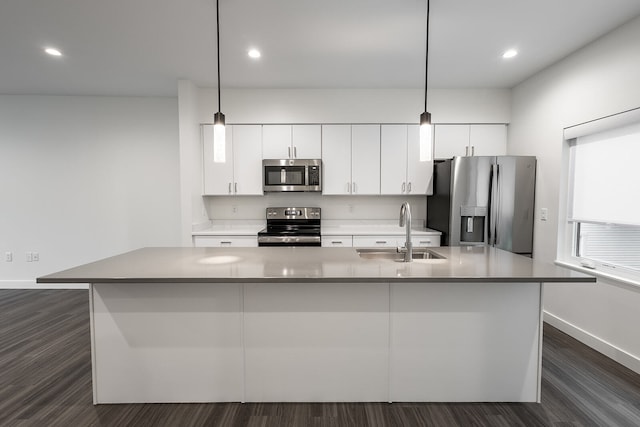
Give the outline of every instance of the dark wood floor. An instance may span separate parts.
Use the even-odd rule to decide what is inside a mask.
[[[0,290],[0,426],[310,426],[572,426],[640,426],[640,376],[601,355],[548,325],[544,328],[542,404],[404,404],[400,403],[346,404],[339,403],[321,404],[172,404],[92,405],[88,294],[87,290]]]

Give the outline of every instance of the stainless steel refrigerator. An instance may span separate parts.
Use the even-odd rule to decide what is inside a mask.
[[[533,156],[470,156],[434,161],[433,195],[427,197],[427,227],[442,232],[441,244],[445,246],[474,245],[489,245],[520,254],[532,256],[536,160]]]

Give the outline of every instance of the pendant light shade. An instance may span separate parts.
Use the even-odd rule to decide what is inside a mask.
[[[226,161],[226,154],[225,150],[226,142],[225,121],[225,117],[221,110],[220,69],[220,37],[219,14],[219,0],[216,0],[216,29],[217,37],[216,35],[217,43],[217,77],[218,99],[218,112],[214,114],[214,137],[213,146],[214,162],[223,163]]]
[[[419,150],[420,161],[431,161],[433,158],[433,145],[432,141],[433,131],[431,120],[431,115],[427,110],[427,96],[428,74],[428,60],[429,36],[430,0],[427,0],[426,36],[425,61],[425,110],[420,116],[420,145]]]

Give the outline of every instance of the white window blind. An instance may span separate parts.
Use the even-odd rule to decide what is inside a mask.
[[[629,225],[640,225],[640,122],[604,132],[578,137],[571,147],[573,202],[570,206],[569,221]]]
[[[640,272],[640,227],[608,224],[602,224],[580,223],[578,229],[578,241],[576,253],[578,257],[585,258],[614,266],[627,268],[636,272]]]

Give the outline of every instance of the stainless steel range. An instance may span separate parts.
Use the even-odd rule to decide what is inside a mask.
[[[267,227],[258,233],[258,246],[321,246],[321,209],[316,207],[277,207],[266,209],[266,219]]]

